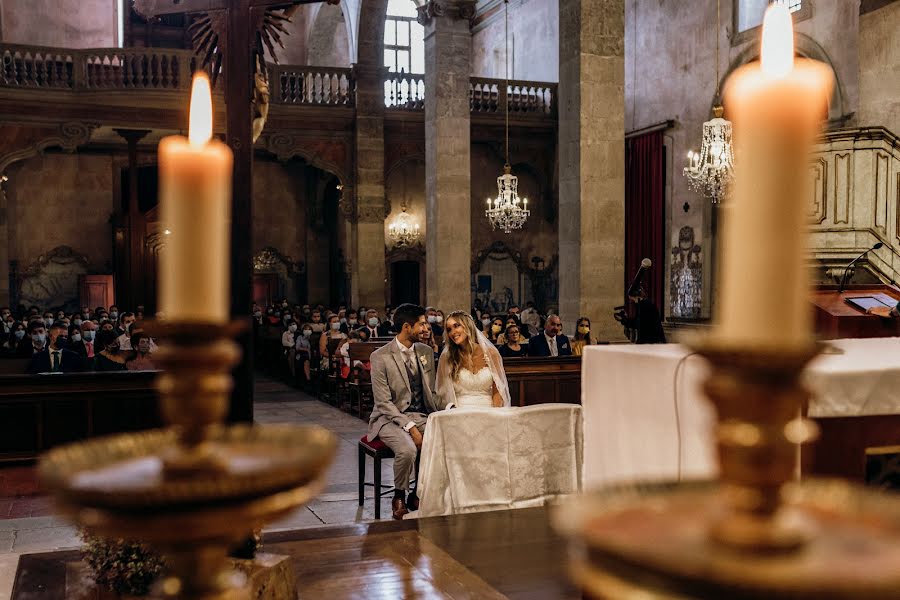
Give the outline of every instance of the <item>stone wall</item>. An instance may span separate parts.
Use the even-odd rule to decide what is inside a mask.
[[[307,64],[308,51],[307,40],[309,24],[309,15],[312,5],[300,5],[291,18],[291,23],[284,25],[288,35],[282,37],[284,44],[284,48],[276,47],[275,53],[280,64],[297,65],[303,65]]]
[[[710,316],[714,242],[711,238],[713,211],[709,201],[690,191],[682,174],[688,149],[699,150],[702,123],[710,118],[716,92],[716,3],[664,2],[660,3],[626,0],[625,53],[626,84],[625,91],[626,131],[633,131],[671,119],[676,123],[665,135],[667,154],[667,213],[668,247],[677,247],[679,233],[685,226],[693,229],[698,244],[703,248],[703,316]],[[830,0],[813,1],[810,17],[796,23],[800,50],[830,59],[842,91],[831,117],[848,116],[860,109],[859,76],[858,2]],[[732,30],[732,0],[721,0],[721,27],[718,32],[720,51],[719,67],[720,79],[724,80],[730,68],[754,57],[759,31],[746,36],[744,42],[733,45],[727,34]],[[672,299],[667,288],[666,314],[670,314]]]
[[[9,232],[10,260],[18,260],[21,269],[25,269],[40,256],[58,246],[69,246],[78,253],[85,255],[96,272],[111,272],[112,248],[110,217],[113,211],[114,195],[113,191],[114,173],[111,155],[65,154],[48,153],[16,164],[9,171],[9,181],[6,185],[9,208]]]
[[[512,0],[509,4],[509,16],[510,78],[537,81],[557,82],[559,75],[559,29],[558,0]],[[503,12],[501,3],[501,10],[486,22],[486,26],[477,29],[472,39],[473,53],[472,75],[480,77],[504,78],[505,45]]]
[[[117,0],[1,0],[0,5],[0,22],[2,26],[2,41],[12,43],[71,48],[105,48],[117,46]]]
[[[253,217],[253,251],[254,255],[265,247],[273,247],[283,254],[295,261],[306,261],[307,203],[305,197],[306,188],[304,170],[299,162],[284,164],[257,159],[254,164],[253,185],[254,194]]]
[[[403,163],[396,167],[388,174],[385,184],[385,190],[390,210],[384,224],[385,240],[389,248],[393,246],[389,236],[389,227],[402,212],[402,207],[405,203],[412,223],[420,225],[420,241],[424,243],[426,232],[425,203],[425,165],[424,160],[412,160]]]
[[[859,55],[860,72],[859,77],[860,95],[858,121],[861,125],[881,125],[900,136],[900,33],[900,2],[894,2],[884,7],[861,16],[859,24],[859,36],[860,40]]]
[[[315,19],[308,28],[307,57],[307,63],[313,66],[336,67],[350,67],[350,50],[348,40],[348,33],[342,7],[323,3],[316,5]],[[311,7],[315,5],[306,5]]]

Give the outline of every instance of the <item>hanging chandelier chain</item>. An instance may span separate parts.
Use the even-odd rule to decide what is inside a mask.
[[[504,0],[505,32],[505,49],[504,53],[505,63],[505,127],[505,162],[509,165],[509,91],[509,48],[508,15],[508,8],[509,0]]]
[[[715,67],[716,71],[716,103],[720,103],[720,46],[719,39],[721,26],[720,15],[720,6],[721,0],[716,0],[717,10],[717,25],[715,34],[716,40],[716,63]]]

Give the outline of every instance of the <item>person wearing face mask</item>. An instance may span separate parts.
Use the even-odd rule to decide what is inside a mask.
[[[302,382],[298,381],[301,384],[309,384],[311,380],[311,366],[312,354],[311,337],[313,332],[311,327],[306,323],[301,330],[301,334],[295,336],[294,351],[294,360],[295,364],[294,369],[295,374],[302,372],[304,377]]]
[[[15,356],[20,346],[30,345],[30,341],[27,337],[27,332],[25,324],[20,322],[14,322],[11,327],[9,337],[3,345],[3,354],[10,356]]]
[[[482,333],[484,333],[488,337],[490,337],[491,315],[486,311],[481,314],[480,321]]]
[[[79,355],[83,362],[87,357],[87,353],[83,343],[82,327],[73,324],[68,327],[68,344],[67,349]]]
[[[286,360],[286,365],[290,373],[292,378],[296,376],[295,367],[295,338],[298,327],[297,323],[293,322],[288,314],[288,319],[286,322],[286,329],[282,335],[282,341],[283,355]]]
[[[125,364],[126,370],[133,371],[147,371],[156,369],[152,359],[152,353],[150,347],[150,338],[146,333],[138,332],[132,335],[130,339],[131,345],[134,350],[132,356],[127,358]]]
[[[333,340],[342,340],[348,337],[340,331],[340,323],[337,315],[333,314],[328,318],[328,331],[320,337],[319,344],[319,355],[321,356],[322,368],[327,370],[330,366],[331,355],[329,352],[329,343]],[[337,346],[336,343],[332,345]]]
[[[96,354],[95,359],[94,370],[103,372],[114,371],[122,371],[126,370],[126,363],[130,353],[126,352],[120,350],[118,338],[114,331],[108,330],[102,330],[97,338],[97,347],[102,348],[102,350]]]
[[[29,322],[27,329],[27,333],[23,340],[19,343],[16,353],[16,358],[29,358],[33,355],[44,350],[47,343],[47,329],[42,319],[38,318]]]
[[[133,350],[130,339],[133,334],[143,330],[143,325],[137,322],[136,317],[132,312],[126,312],[121,314],[120,321],[121,325],[120,329],[125,332],[119,335],[119,346],[121,351],[129,351]],[[151,351],[154,352],[159,348],[151,338]]]
[[[29,374],[45,373],[76,372],[83,370],[83,364],[80,356],[67,348],[69,342],[65,325],[60,321],[55,321],[49,329],[49,342],[46,348],[33,354],[26,370]]]
[[[597,340],[591,336],[591,321],[586,317],[582,317],[578,319],[576,326],[576,332],[571,343],[572,349],[572,355],[577,356],[582,356],[583,352],[585,346],[597,344]]]
[[[80,327],[81,335],[81,340],[76,340],[70,335],[70,348],[82,356],[84,360],[92,362],[95,356],[95,345],[94,345],[97,326],[93,321],[85,320]]]
[[[370,339],[374,337],[379,337],[379,320],[377,315],[377,311],[371,309],[366,312],[366,322],[364,327],[367,331]]]
[[[348,333],[357,329],[359,329],[360,325],[356,310],[350,310],[347,314],[347,320],[346,329],[348,330],[343,333]]]
[[[505,327],[504,320],[500,317],[494,317],[490,322],[486,335],[493,345],[502,345],[501,342],[500,337]]]
[[[45,312],[43,316],[43,321],[46,329],[49,329],[55,321],[53,314],[49,312]]]

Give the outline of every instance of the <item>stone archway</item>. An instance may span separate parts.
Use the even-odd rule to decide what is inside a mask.
[[[316,5],[316,11],[311,15],[312,20],[307,41],[307,63],[312,66],[331,67],[349,67],[352,60],[352,37],[349,31],[345,5],[346,1],[340,5],[322,4]]]

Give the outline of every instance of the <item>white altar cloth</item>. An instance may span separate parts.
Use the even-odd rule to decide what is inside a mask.
[[[683,345],[650,345],[591,346],[585,349],[582,367],[582,401],[585,425],[585,486],[589,488],[612,483],[642,480],[708,478],[717,474],[712,432],[715,416],[701,389],[708,367],[705,361]],[[813,393],[808,416],[819,418],[893,414],[900,414],[900,338],[836,339],[828,343],[836,353],[823,353],[808,366],[804,378]]]
[[[566,404],[544,404],[528,407],[453,409],[430,414],[425,432],[420,461],[418,493],[420,505],[415,517],[422,517],[501,509],[522,508],[542,505],[555,498],[581,491],[583,444],[582,411],[581,406]]]

